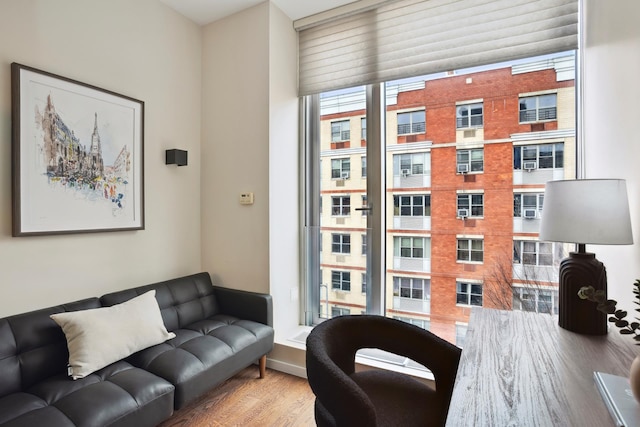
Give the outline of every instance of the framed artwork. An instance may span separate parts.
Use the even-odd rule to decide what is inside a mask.
[[[144,230],[144,102],[103,89],[16,63],[12,63],[12,134],[13,236],[21,236],[135,230]]]

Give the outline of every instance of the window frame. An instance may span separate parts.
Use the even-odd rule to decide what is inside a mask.
[[[421,134],[426,132],[426,110],[420,109],[421,110],[406,111],[398,112],[396,117],[397,121],[397,135],[400,136],[416,134]],[[417,113],[421,113],[422,119],[421,121],[414,120],[414,115]],[[400,123],[400,117],[409,117],[408,123]],[[400,130],[407,126],[408,126],[408,131],[402,131]]]
[[[393,201],[394,204],[393,217],[431,217],[431,194],[393,194]],[[423,215],[415,215],[414,211],[421,206],[423,211]],[[422,197],[422,204],[420,205],[414,203],[416,197]],[[407,207],[410,211],[410,215],[403,215],[403,207]],[[402,199],[407,198],[409,199],[409,205],[402,205]]]
[[[347,255],[351,254],[351,233],[331,233],[331,252],[334,254],[344,255],[347,254]],[[336,238],[339,240],[336,243]]]
[[[331,291],[347,292],[351,292],[351,272],[346,270],[331,270]],[[339,287],[335,286],[336,282],[334,278],[334,274],[339,274],[338,283]],[[344,288],[346,283],[346,289]],[[347,279],[344,278],[347,277]]]
[[[484,262],[484,238],[475,238],[457,237],[456,239],[457,245],[456,262],[460,263],[464,263],[481,264]],[[480,242],[482,246],[482,250],[473,249],[473,242]],[[482,260],[472,260],[474,252],[476,254],[480,253]],[[461,247],[461,242],[465,242],[469,245],[466,249]],[[468,256],[464,258],[461,258],[461,254],[466,253]]]
[[[551,313],[557,315],[559,311],[559,290],[544,287],[538,288],[523,286],[513,286],[512,290],[513,296],[512,309],[514,310],[547,314]],[[550,309],[549,310],[540,311],[541,304],[549,304],[545,301],[541,301],[540,296],[541,291],[542,292],[550,294]],[[523,295],[524,292],[534,295],[534,299],[526,299]],[[534,310],[530,310],[525,307],[529,301],[533,305],[529,306],[536,309]],[[516,291],[518,294],[516,297]]]
[[[536,210],[536,218],[541,218],[542,211],[544,202],[544,192],[515,192],[514,195],[514,218],[532,219],[524,216],[526,210]],[[525,197],[535,197],[536,201],[536,205],[534,206],[531,204],[525,204]],[[519,197],[520,202],[516,202]]]
[[[393,293],[394,297],[419,301],[430,301],[431,297],[431,290],[430,279],[415,277],[398,276],[394,275],[392,279],[393,285]],[[403,288],[403,280],[409,280],[409,296],[402,296],[402,290],[407,288],[405,285]],[[414,297],[414,290],[421,292],[422,296],[418,298]],[[416,281],[420,281],[419,286],[417,286]]]
[[[331,305],[331,317],[337,317],[341,316],[350,315],[351,313],[351,309],[349,308],[343,307],[339,307],[335,305]]]
[[[466,165],[468,170],[464,173],[484,173],[484,147],[481,148],[459,149],[456,150],[456,173],[460,173],[460,165]],[[479,152],[481,155],[481,159],[474,159],[474,153],[476,156]],[[462,159],[466,155],[466,160]]]
[[[554,143],[538,144],[516,145],[513,146],[513,150],[514,170],[528,170],[524,168],[526,162],[535,162],[535,169],[543,169],[547,170],[552,169],[564,169],[564,142],[556,142]],[[545,162],[541,162],[540,153],[540,147],[551,147],[551,156],[542,157],[552,159],[552,167],[540,166]],[[530,152],[535,149],[535,158],[528,154],[525,159],[525,150]]]
[[[484,193],[457,193],[456,204],[456,213],[463,209],[467,209],[469,218],[484,218]],[[461,199],[466,199],[464,198],[468,199],[466,203],[461,204]],[[477,203],[477,198],[480,198],[480,204]]]
[[[469,103],[460,104],[456,105],[456,129],[459,130],[472,129],[476,129],[483,128],[484,124],[484,102],[473,102]],[[461,110],[465,108],[468,109],[468,114],[466,117],[467,123],[465,126],[463,122],[465,117],[461,115]],[[476,107],[479,106],[481,111],[480,114],[472,114],[471,112],[474,106]],[[480,117],[480,124],[473,124],[473,117]]]
[[[456,280],[456,306],[475,306],[482,307],[484,299],[483,296],[484,286],[483,288],[483,283],[478,283],[460,280]],[[475,288],[479,287],[481,293],[473,292],[474,286]],[[465,302],[460,302],[461,297],[465,297]],[[480,299],[480,304],[477,303],[478,298]],[[462,290],[463,286],[466,287],[466,290]],[[475,298],[475,304],[474,301],[474,296]]]
[[[518,119],[520,124],[525,124],[541,122],[557,121],[557,93],[546,93],[544,94],[520,96],[518,100]],[[554,100],[554,106],[552,107],[540,106],[541,100],[552,97]],[[528,100],[533,100],[536,104],[531,108],[527,108],[523,109],[523,102]],[[528,119],[527,113],[532,111],[535,112],[535,119]],[[544,111],[546,117],[548,115],[552,112],[553,117],[549,118],[550,117],[541,118],[541,111]],[[524,114],[524,121],[523,118],[523,112]]]
[[[397,257],[409,259],[423,259],[428,258],[426,255],[426,243],[427,238],[420,236],[394,236],[394,256]],[[418,240],[422,240],[422,246],[420,247],[414,244]],[[415,256],[415,252],[420,250],[422,251],[422,256]],[[403,240],[405,243],[408,239],[410,242],[410,246],[403,246]],[[403,255],[403,248],[405,251],[405,255],[407,250],[410,251],[410,256]]]
[[[513,247],[513,264],[517,265],[543,267],[550,267],[554,265],[554,247],[552,242],[544,242],[537,240],[519,240],[514,240]],[[549,263],[539,263],[543,255],[549,258]],[[548,252],[541,252],[541,246],[548,248]],[[532,256],[535,260],[535,263],[531,263]],[[525,262],[525,258],[529,260],[529,262]],[[531,248],[533,243],[533,251]]]
[[[351,157],[341,157],[337,158],[331,158],[331,180],[340,180],[344,179],[344,172],[350,175],[351,169]],[[338,167],[335,167],[336,163],[339,163]]]
[[[336,143],[350,141],[350,120],[348,119],[346,120],[336,120],[331,122],[331,142]],[[334,127],[338,128],[340,129],[334,129]]]
[[[427,170],[430,174],[431,166],[427,160],[428,151],[422,151],[418,152],[413,152],[397,154],[393,155],[394,176],[401,176],[405,177],[404,170],[408,170],[410,172],[405,176],[424,176],[429,174],[424,172]],[[409,161],[409,168],[403,167],[403,162],[406,167]],[[421,163],[416,161],[420,158]]]
[[[331,212],[331,217],[349,217],[351,213],[351,195],[334,195],[330,197],[332,201],[331,206],[332,211]],[[337,205],[333,202],[337,199],[341,202]],[[339,209],[340,213],[336,213],[336,207],[340,208]],[[348,200],[348,205],[343,202],[346,200]],[[345,209],[348,209],[347,213],[343,213]]]

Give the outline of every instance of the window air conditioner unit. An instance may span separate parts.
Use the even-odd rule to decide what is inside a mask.
[[[401,171],[401,175],[404,177],[406,177],[410,175],[410,170],[408,169],[402,169]]]
[[[348,172],[341,172],[341,179],[349,179],[350,175],[350,173]]]
[[[523,217],[527,219],[535,219],[537,215],[537,213],[536,209],[524,209],[523,213]]]
[[[537,169],[537,162],[533,161],[528,161],[523,163],[523,168],[528,171],[531,171]]]
[[[467,173],[469,168],[468,164],[458,164],[457,167],[457,173]]]
[[[468,209],[458,209],[457,212],[457,216],[461,218],[465,218],[469,216],[469,212]]]

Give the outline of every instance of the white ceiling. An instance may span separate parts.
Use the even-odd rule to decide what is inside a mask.
[[[163,3],[200,25],[205,25],[261,3],[268,0],[159,0]],[[292,20],[296,20],[302,18],[340,6],[358,1],[359,0],[270,0],[277,6]]]

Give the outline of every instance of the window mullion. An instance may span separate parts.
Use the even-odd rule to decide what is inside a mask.
[[[373,84],[366,87],[367,134],[366,141],[368,171],[367,182],[367,197],[368,207],[371,208],[367,217],[367,244],[367,272],[369,276],[367,280],[366,313],[384,315],[386,311],[385,284],[386,262],[385,235],[386,237],[385,206],[385,146],[384,142],[386,109],[384,84]]]

